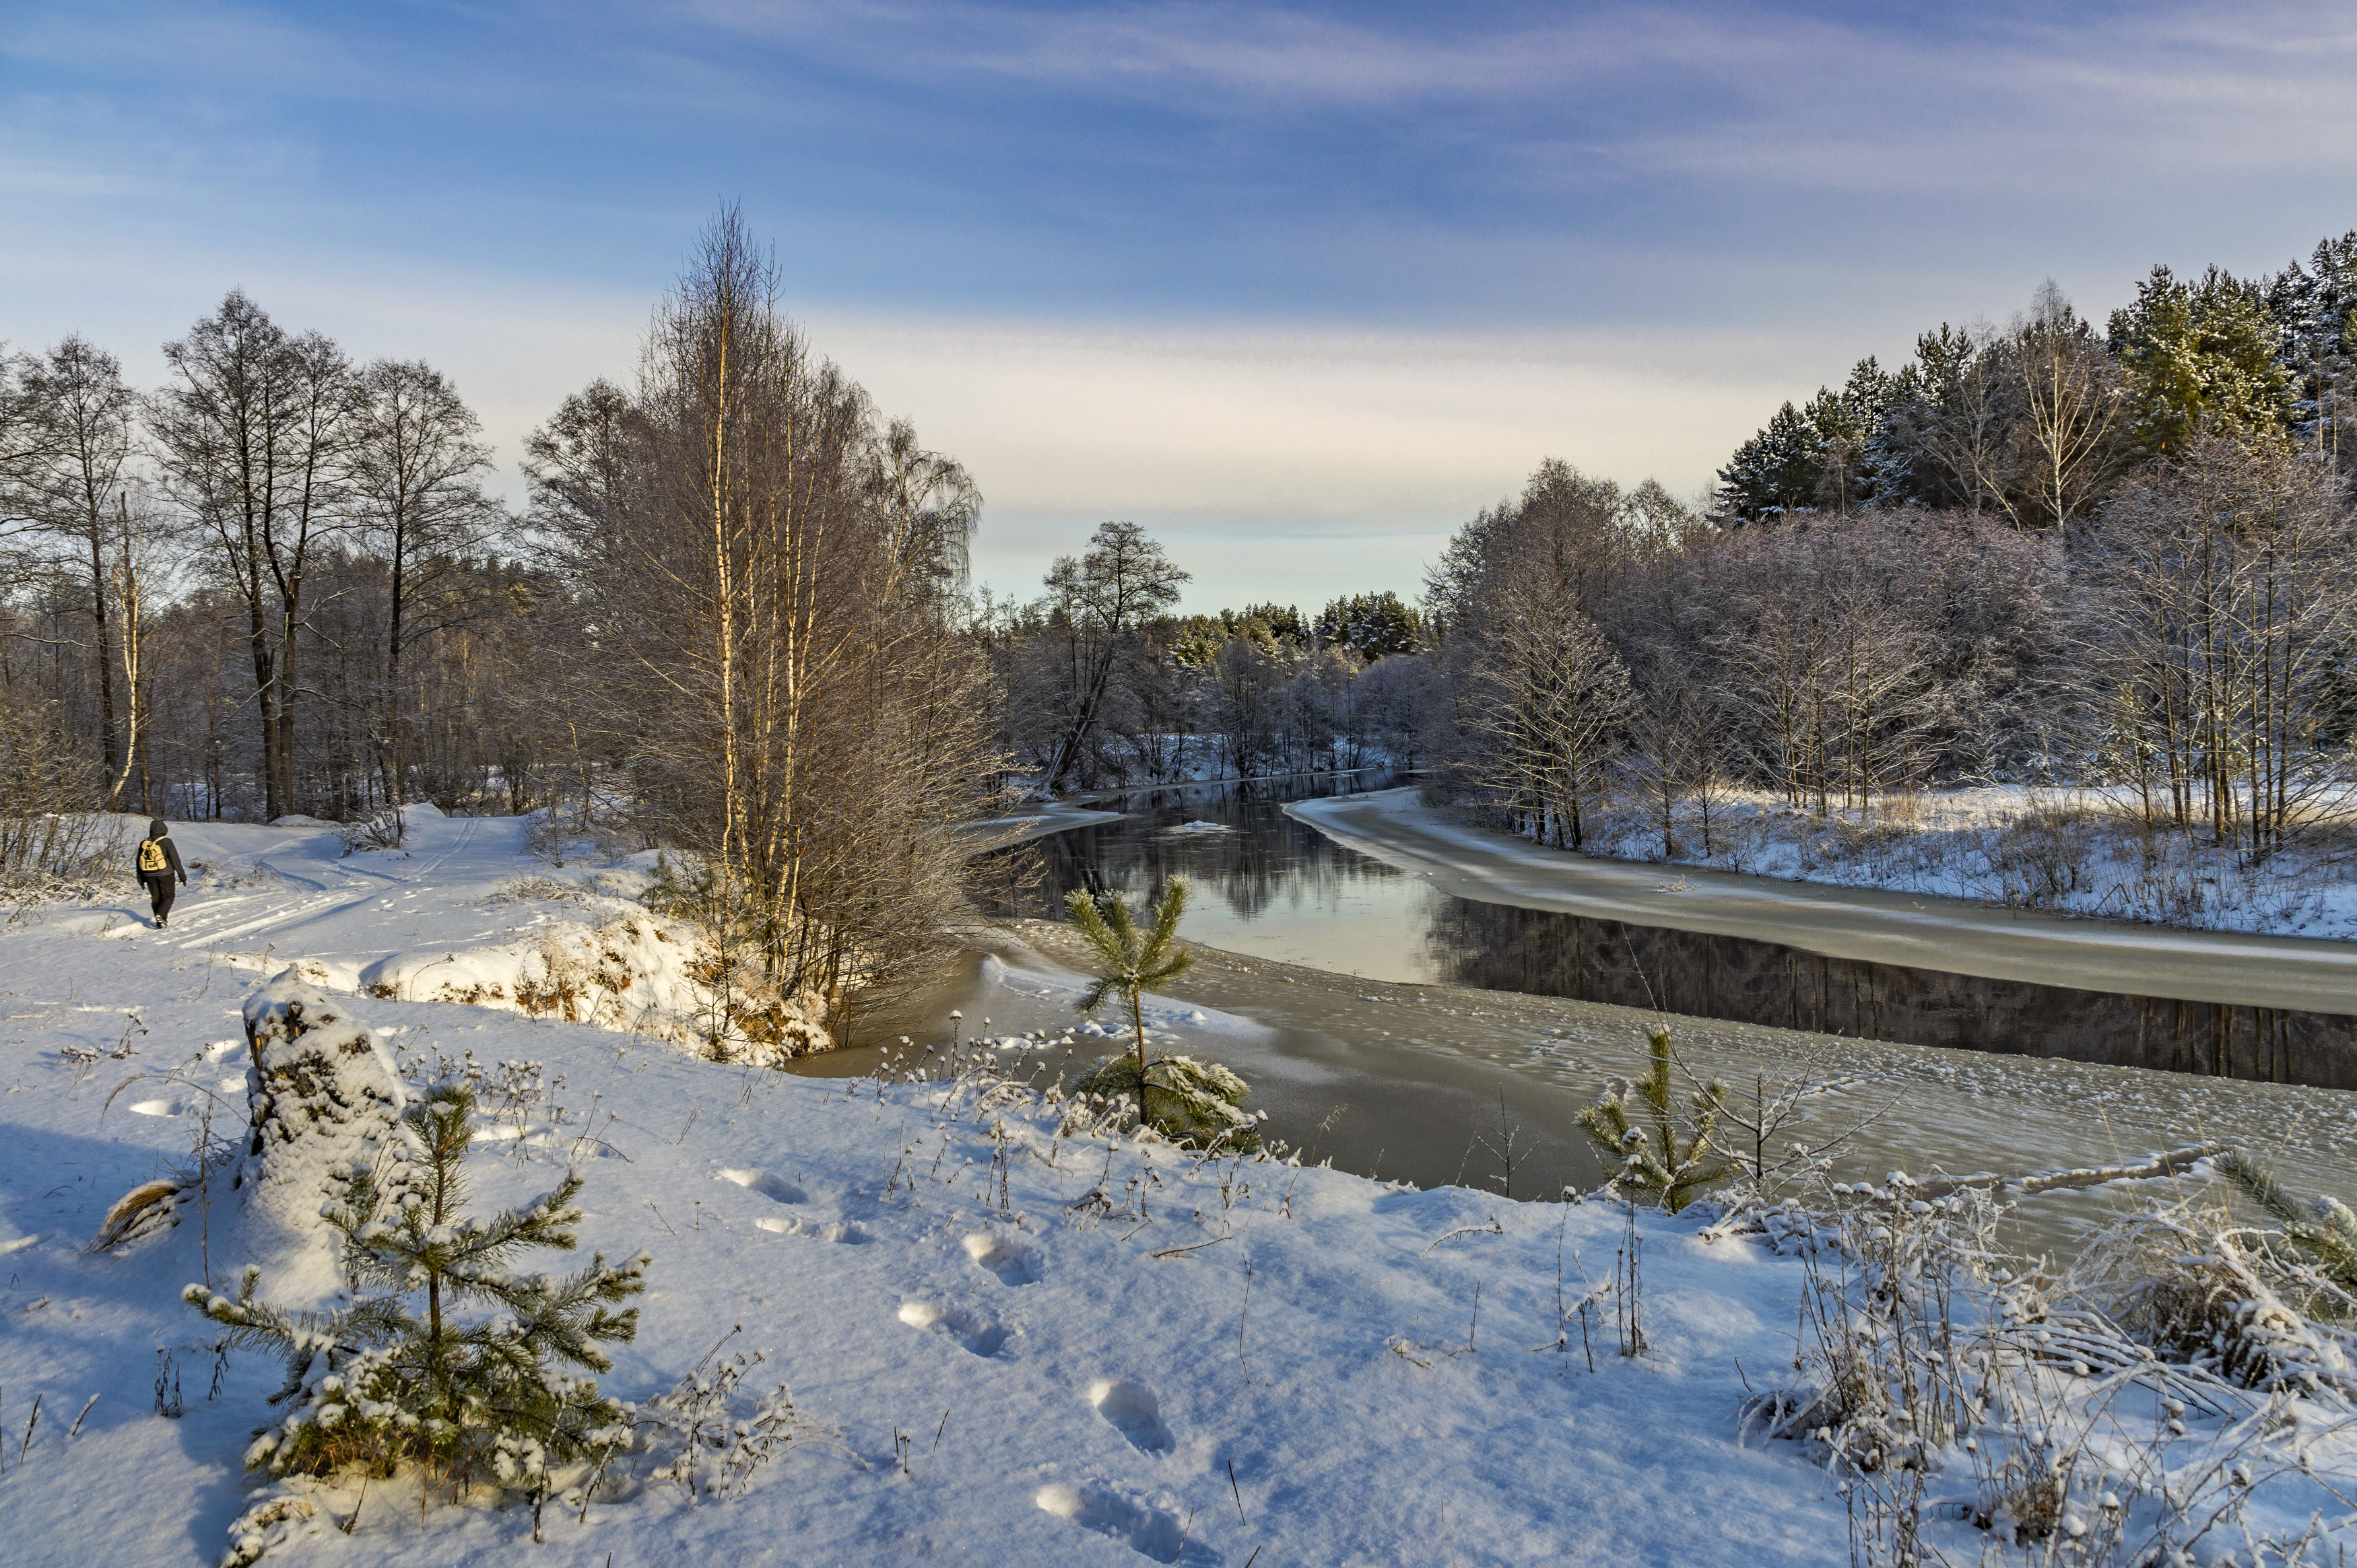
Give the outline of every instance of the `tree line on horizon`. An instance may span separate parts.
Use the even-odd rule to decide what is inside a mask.
[[[1429,575],[1424,598],[1445,708],[1431,712],[1425,750],[1440,764],[1439,791],[1512,831],[1574,848],[1641,821],[1655,855],[1710,854],[1732,791],[1761,789],[1820,818],[1851,822],[1932,785],[2005,781],[2102,789],[2144,830],[2166,830],[2256,865],[2292,843],[2357,821],[2346,785],[2357,776],[2357,532],[2347,436],[2357,411],[2357,231],[2268,279],[2239,280],[2214,267],[2191,283],[2157,267],[2100,333],[2049,283],[2006,328],[1941,327],[1895,374],[1863,360],[1845,387],[1783,408],[1733,456],[1707,512],[1682,511],[1650,485],[1631,493],[1555,461],[1541,465],[1522,495],[1462,527]]]
[[[2242,279],[2213,264],[2191,279],[2157,264],[2099,330],[2049,281],[2007,325],[1945,323],[1918,338],[1911,360],[1889,371],[1872,355],[1858,361],[1842,388],[1822,388],[1804,404],[1784,403],[1719,471],[1717,507],[1741,522],[1895,507],[1992,512],[2024,527],[2059,527],[2091,511],[2145,465],[2181,454],[2201,432],[2279,436],[2295,447],[2340,459],[2357,417],[2357,229],[2268,276]]]

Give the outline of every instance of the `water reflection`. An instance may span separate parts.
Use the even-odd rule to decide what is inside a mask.
[[[1424,879],[1351,851],[1283,813],[1284,801],[1390,786],[1382,774],[1143,790],[1105,803],[1132,813],[1121,822],[1068,832],[996,858],[985,902],[995,913],[1059,917],[1064,892],[1079,886],[1153,897],[1169,875],[1185,873],[1198,885],[1186,932],[1213,947],[1384,981],[1441,983],[1577,999],[1846,1036],[2338,1089],[2357,1089],[2357,1017],[2161,999],[1999,980],[1819,955],[1778,944],[1467,900],[1436,893]]]
[[[1786,946],[1451,898],[1434,919],[1429,940],[1443,976],[1455,983],[1568,997],[1839,1035],[2338,1089],[2357,1088],[2357,1017],[2136,996],[1992,979],[1813,954]]]

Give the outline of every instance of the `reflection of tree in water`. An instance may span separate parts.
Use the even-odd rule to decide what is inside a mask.
[[[1125,821],[1057,833],[1031,844],[979,859],[977,865],[1033,852],[1045,872],[1035,889],[1013,885],[1011,873],[994,866],[981,873],[977,899],[990,913],[1052,918],[1061,915],[1063,896],[1071,889],[1110,890],[1152,898],[1174,874],[1194,878],[1200,896],[1216,892],[1241,919],[1257,918],[1282,897],[1290,906],[1330,904],[1354,881],[1399,879],[1405,873],[1351,851],[1282,813],[1282,802],[1343,790],[1304,787],[1309,780],[1295,779],[1271,785],[1247,783],[1142,791],[1124,797],[1118,804],[1132,814]],[[1185,822],[1220,820],[1228,832],[1177,832]],[[1355,789],[1383,787],[1361,779]]]
[[[1454,983],[1835,1034],[2330,1088],[2357,1088],[2357,1017],[2158,999],[1996,980],[1812,954],[1777,944],[1450,898],[1440,901],[1427,941],[1438,971]]]

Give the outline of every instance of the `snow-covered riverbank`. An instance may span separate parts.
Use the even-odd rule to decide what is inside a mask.
[[[2131,994],[2326,1013],[2357,1012],[2357,944],[2274,936],[2201,931],[2036,914],[1929,894],[1835,886],[1699,868],[1611,861],[1554,849],[1458,823],[1421,803],[1413,789],[1288,804],[1287,812],[1361,853],[1432,879],[1441,891],[1474,899],[1780,943],[1823,954],[1967,974]]]
[[[1189,1563],[1827,1563],[1845,1555],[1849,1515],[1799,1444],[1743,1439],[1736,1412],[1769,1369],[1789,1364],[1804,1270],[1758,1235],[1705,1238],[1700,1216],[1640,1215],[1646,1354],[1618,1356],[1609,1293],[1581,1325],[1563,1309],[1612,1279],[1630,1219],[1616,1205],[1518,1202],[1468,1186],[1419,1191],[1329,1169],[1199,1158],[1165,1145],[1073,1131],[1029,1092],[794,1077],[705,1062],[647,1035],[447,1002],[339,995],[420,1081],[447,1062],[535,1062],[541,1090],[487,1123],[472,1168],[481,1204],[517,1202],[576,1162],[587,1177],[581,1248],[653,1256],[639,1332],[605,1383],[631,1401],[667,1391],[719,1339],[763,1348],[809,1420],[839,1425],[847,1455],[813,1445],[761,1473],[747,1497],[691,1506],[676,1487],[638,1477],[549,1517],[537,1548],[528,1509],[420,1499],[404,1484],[316,1498],[321,1527],[275,1547],[270,1561],[431,1565],[530,1555],[555,1565],[663,1562]],[[507,823],[428,823],[408,853],[337,858],[294,829],[182,830],[200,873],[171,932],[148,932],[126,908],[50,912],[0,941],[0,1420],[9,1431],[0,1514],[12,1563],[210,1563],[250,1492],[238,1463],[277,1368],[232,1355],[213,1398],[214,1328],[178,1299],[189,1280],[230,1281],[241,1259],[234,1197],[120,1256],[82,1250],[114,1197],[186,1161],[201,1135],[235,1130],[245,1107],[238,1008],[260,974],[230,953],[359,971],[391,952],[519,944],[577,910],[581,893],[538,885]],[[1058,975],[1034,967],[990,980],[1067,1020],[994,1047],[996,1071],[1020,1081],[1105,1037],[1071,1024]],[[1200,1050],[1246,1055],[1249,1024],[1183,1001],[1156,1013]],[[2291,1474],[2257,1506],[2276,1523],[2307,1517],[2312,1485]],[[1396,1028],[1411,1004],[1387,992],[1358,1005]],[[2221,1415],[2191,1423],[2189,1455],[2231,1424]],[[1462,996],[1437,991],[1415,1006],[1455,1021]]]

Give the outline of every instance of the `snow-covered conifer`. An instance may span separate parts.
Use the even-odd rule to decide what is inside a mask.
[[[1581,1127],[1615,1171],[1611,1186],[1621,1192],[1654,1194],[1669,1211],[1677,1212],[1709,1186],[1728,1176],[1736,1167],[1717,1156],[1710,1141],[1725,1094],[1724,1086],[1713,1080],[1694,1095],[1686,1108],[1684,1128],[1672,1099],[1673,1055],[1668,1029],[1658,1026],[1648,1037],[1652,1065],[1646,1076],[1632,1082],[1616,1079],[1595,1103],[1580,1113]],[[1644,1125],[1631,1116],[1632,1096],[1643,1107]]]
[[[437,1474],[526,1492],[545,1487],[548,1466],[628,1444],[628,1409],[569,1369],[609,1369],[604,1345],[633,1338],[638,1312],[617,1305],[643,1288],[644,1254],[614,1265],[597,1253],[587,1267],[564,1277],[513,1273],[508,1264],[525,1250],[573,1248],[582,1177],[570,1172],[552,1192],[493,1217],[467,1216],[463,1158],[472,1139],[473,1098],[464,1088],[436,1088],[402,1114],[406,1138],[380,1166],[357,1161],[336,1171],[333,1194],[319,1213],[344,1240],[346,1273],[365,1294],[334,1311],[296,1311],[259,1299],[259,1270],[248,1269],[235,1296],[191,1283],[183,1297],[229,1331],[231,1344],[275,1350],[286,1359],[289,1380],[273,1402],[295,1405],[291,1414],[251,1445],[245,1462],[274,1476],[320,1475],[353,1467],[383,1476],[410,1462]],[[473,1301],[492,1308],[489,1316],[462,1319],[457,1311]]]
[[[1223,1066],[1182,1056],[1154,1058],[1142,1071],[1131,1056],[1104,1057],[1071,1086],[1074,1093],[1125,1100],[1140,1108],[1140,1121],[1186,1146],[1231,1152],[1254,1150],[1262,1143],[1256,1117],[1242,1108],[1250,1090],[1243,1079]]]

